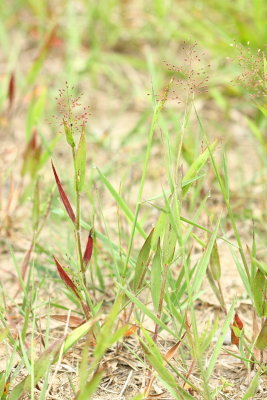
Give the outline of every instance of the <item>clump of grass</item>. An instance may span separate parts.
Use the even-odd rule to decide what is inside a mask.
[[[192,399],[196,396],[206,400],[214,399],[217,389],[209,382],[220,354],[227,329],[232,331],[232,343],[239,347],[240,357],[249,369],[254,364],[259,365],[258,379],[263,370],[263,353],[267,345],[266,266],[257,260],[256,245],[253,241],[250,261],[247,258],[232,208],[226,160],[223,156],[223,171],[220,173],[214,154],[218,141],[210,143],[200,118],[194,106],[194,97],[206,90],[207,76],[205,70],[194,69],[193,63],[202,61],[196,53],[196,43],[187,50],[185,61],[188,68],[169,66],[172,73],[178,74],[178,78],[173,77],[159,100],[153,98],[154,108],[134,214],[125,201],[98,168],[99,177],[129,221],[130,232],[127,251],[117,247],[108,239],[83,222],[81,198],[86,179],[86,124],[89,116],[87,107],[81,109],[80,96],[76,97],[68,85],[58,93],[59,118],[72,159],[74,192],[74,207],[60,178],[59,170],[52,161],[52,169],[59,195],[70,225],[73,229],[76,252],[75,267],[64,267],[63,255],[53,256],[59,276],[69,290],[71,299],[84,318],[73,318],[70,314],[54,317],[63,322],[77,326],[72,333],[48,347],[37,360],[29,356],[24,342],[28,325],[26,323],[19,341],[19,352],[27,367],[29,375],[11,390],[9,398],[14,400],[30,392],[34,397],[34,387],[41,378],[48,375],[52,364],[59,363],[65,353],[82,337],[86,337],[79,369],[79,384],[74,391],[76,400],[88,399],[97,388],[105,371],[101,364],[107,349],[125,337],[134,334],[143,352],[143,363],[148,365],[148,375],[145,389],[138,398],[147,398],[150,394],[155,377],[159,378],[163,385],[175,399]],[[217,245],[218,237],[228,243],[245,287],[261,320],[261,326],[252,342],[246,338],[244,325],[235,309],[235,303],[227,307],[221,285],[222,270]],[[161,199],[161,203],[153,205],[160,211],[153,228],[146,234],[139,214],[144,203],[143,192],[155,133],[158,126],[163,130],[164,144],[167,155],[168,190],[163,189],[154,199]],[[220,187],[234,232],[240,259],[235,255],[234,246],[224,234],[221,217],[210,219],[208,228],[199,224],[198,219],[207,201],[207,196],[200,201],[195,201],[195,209],[192,216],[183,217],[184,205],[192,193],[196,199],[201,190],[205,177],[203,173],[210,159],[213,167],[217,183]],[[102,303],[95,304],[90,295],[88,271],[94,248],[95,236],[109,244],[114,262],[111,277],[114,288],[115,300],[110,312],[102,324],[103,315],[99,315]],[[194,303],[200,296],[202,284],[206,275],[225,315],[217,342],[211,347],[218,325],[217,320],[201,333]],[[178,87],[182,85],[185,92],[185,100],[178,98],[185,106],[185,112],[178,138],[173,138],[164,119],[164,106],[173,85]],[[196,157],[188,158],[188,169],[181,175],[184,139],[186,135],[191,114],[196,116],[205,146]],[[33,211],[33,231],[38,234],[39,224],[39,186],[37,182],[35,191]],[[176,342],[166,352],[160,350],[161,335],[165,331]],[[134,238],[137,233],[143,237],[143,244],[136,257],[133,256]],[[202,250],[194,263],[191,258],[192,251],[197,245]],[[90,340],[89,333],[93,339],[94,348],[90,365],[88,361]],[[88,229],[87,242],[83,244],[81,230],[85,225]],[[153,324],[152,332],[144,327],[148,318]],[[248,390],[252,390],[258,382],[255,377]],[[205,231],[206,237],[200,237],[197,230]],[[174,358],[178,358],[178,366],[171,363]],[[254,345],[260,352],[260,357],[255,353]],[[7,381],[3,379],[3,393]],[[198,380],[194,380],[194,375],[198,375]],[[8,329],[3,335],[9,335]],[[44,386],[43,395],[48,386]]]

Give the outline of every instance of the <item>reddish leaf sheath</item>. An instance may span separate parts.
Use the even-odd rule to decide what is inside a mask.
[[[86,247],[83,258],[83,260],[85,267],[86,267],[90,260],[92,255],[93,248],[93,244],[92,229],[91,229],[89,233]]]
[[[237,345],[235,346],[239,346],[239,336],[237,336],[235,332],[235,328],[240,330],[238,331],[241,331],[243,328],[243,323],[239,317],[237,313],[236,313],[234,317],[234,321],[231,330],[231,343]]]
[[[51,160],[51,163],[53,171],[58,189],[61,199],[67,212],[74,224],[75,222],[75,215],[72,208],[67,196],[63,188],[61,183],[54,166],[53,162]]]
[[[61,278],[65,283],[75,294],[79,299],[81,299],[77,289],[75,285],[71,279],[62,267],[59,262],[54,255],[53,257],[57,267],[58,272]]]

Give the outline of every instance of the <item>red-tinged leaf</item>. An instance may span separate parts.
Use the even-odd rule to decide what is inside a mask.
[[[139,327],[135,324],[132,324],[129,329],[125,332],[123,336],[126,337],[128,337],[134,334],[138,328]]]
[[[91,258],[93,249],[93,241],[92,228],[89,233],[86,247],[83,258],[84,265],[87,266]]]
[[[15,95],[15,76],[13,72],[10,77],[8,89],[8,94],[9,108],[11,108],[13,104]]]
[[[239,317],[237,313],[236,312],[234,319],[235,320],[234,325],[235,323],[237,327],[241,330],[243,329],[243,323]]]
[[[70,289],[74,292],[76,296],[80,299],[80,294],[79,294],[76,286],[68,275],[62,267],[59,262],[56,258],[57,257],[53,256],[54,259],[57,267],[58,272],[61,278]]]
[[[75,222],[75,215],[72,208],[68,198],[63,188],[59,178],[57,174],[56,170],[52,161],[51,162],[53,171],[58,189],[61,199],[67,212],[74,224]]]
[[[87,321],[79,317],[73,316],[68,317],[68,315],[59,315],[55,314],[57,315],[51,315],[52,320],[53,319],[61,322],[66,323],[68,322],[68,325],[72,328],[76,328],[80,326],[81,325]]]
[[[243,329],[243,323],[239,317],[237,313],[236,313],[234,317],[234,321],[231,330],[231,343],[237,346],[239,346],[239,340],[241,332]]]
[[[185,331],[180,340],[173,346],[168,350],[165,356],[165,358],[168,362],[169,361],[173,358],[177,351],[180,345],[186,334],[186,331]]]

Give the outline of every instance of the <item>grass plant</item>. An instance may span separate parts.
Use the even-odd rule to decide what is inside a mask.
[[[180,400],[200,399],[207,400],[236,398],[243,400],[267,395],[261,387],[266,380],[267,317],[266,208],[264,201],[266,181],[266,55],[264,50],[266,5],[264,1],[184,2],[178,8],[175,1],[119,2],[69,1],[67,5],[14,0],[12,5],[0,6],[0,38],[6,69],[0,91],[0,126],[16,144],[18,156],[9,161],[7,149],[2,154],[7,166],[1,174],[0,229],[3,257],[8,254],[8,267],[1,262],[4,276],[1,280],[0,354],[8,354],[0,375],[0,398],[9,400],[62,398],[79,400],[100,399],[109,389],[121,399],[149,399],[164,395]],[[246,370],[247,382],[227,394],[234,383],[232,358]],[[242,152],[242,141],[250,142],[249,156],[258,161],[251,178],[246,175],[251,169],[250,160]],[[21,47],[17,42],[11,47],[9,33],[15,39],[17,30],[21,32],[29,53],[20,55]],[[233,268],[232,276],[239,282],[230,286],[228,262]],[[230,161],[239,157],[244,165],[233,168]],[[27,239],[26,246],[15,235],[20,230]],[[128,390],[135,373],[138,381],[133,390]],[[123,132],[115,125],[124,115]],[[121,374],[122,384],[116,383],[116,368]],[[13,15],[26,16],[24,25]],[[227,129],[237,128],[236,140]],[[20,56],[28,62],[18,67]],[[237,173],[245,178],[238,183]],[[230,376],[224,366],[229,364]],[[219,379],[220,370],[226,375]]]

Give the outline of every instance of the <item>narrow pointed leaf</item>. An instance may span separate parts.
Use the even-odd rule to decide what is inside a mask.
[[[260,317],[265,316],[267,315],[267,303],[265,299],[266,299],[267,291],[267,281],[264,274],[263,273],[260,269],[258,269],[252,284],[253,295],[254,297],[254,301],[257,312]]]
[[[167,212],[166,211],[162,211],[157,221],[154,231],[151,243],[151,248],[152,246],[153,251],[157,251],[156,250],[158,243],[159,238],[163,238],[162,237],[164,233],[164,229],[166,225],[166,222],[168,218]]]
[[[196,269],[196,273],[192,284],[192,293],[198,293],[205,275],[210,259],[211,254],[217,235],[220,223],[220,218],[219,218],[213,233],[206,248],[206,249],[198,263],[198,265]]]
[[[73,211],[72,207],[66,194],[63,188],[59,178],[57,174],[56,170],[52,161],[51,162],[53,171],[58,189],[61,199],[67,212],[74,224],[75,222],[75,215]]]
[[[59,274],[61,278],[65,283],[75,294],[79,299],[81,298],[76,286],[68,275],[60,264],[58,260],[57,260],[55,256],[52,258],[54,258],[57,268]]]
[[[93,238],[92,231],[91,229],[88,236],[86,248],[83,256],[83,260],[85,267],[88,264],[91,258],[93,249]]]
[[[255,398],[255,396],[257,393],[257,392],[259,385],[259,379],[262,372],[262,370],[260,367],[257,372],[251,381],[249,386],[246,392],[242,398],[241,400],[247,400]]]
[[[74,148],[75,147],[75,143],[73,139],[73,135],[71,130],[66,122],[66,121],[63,122],[64,126],[64,129],[66,137],[67,142],[70,146]]]
[[[267,317],[264,322],[261,330],[258,336],[256,343],[256,347],[260,350],[264,350],[267,346]]]
[[[207,379],[209,379],[212,373],[220,353],[221,353],[221,349],[223,345],[224,339],[226,335],[234,315],[234,310],[235,304],[232,304],[232,305],[230,309],[220,330],[220,334],[218,338],[214,349],[209,361],[208,365],[206,369],[206,373]]]
[[[175,399],[180,400],[180,397],[179,397],[177,384],[174,378],[169,371],[165,368],[163,364],[163,360],[158,358],[156,353],[152,352],[152,351],[153,350],[143,343],[141,343],[144,352],[147,359],[150,364],[155,370],[159,375],[166,388],[169,392]],[[150,398],[149,397],[150,386],[149,385],[146,391],[146,397]]]
[[[221,270],[220,259],[218,249],[217,242],[215,241],[212,251],[210,261],[210,270],[212,274],[214,280],[218,281],[221,277]]]
[[[85,131],[83,126],[82,130],[81,135],[76,154],[75,162],[76,168],[76,172],[77,186],[79,193],[82,189],[84,184],[86,167],[86,146]]]
[[[265,276],[267,276],[267,265],[262,262],[260,262],[253,256],[252,255],[251,259],[254,270],[257,266],[264,275]],[[256,274],[257,273],[254,273],[254,277]]]
[[[127,218],[130,222],[134,223],[135,219],[135,216],[121,196],[111,184],[110,182],[102,172],[97,168],[100,180],[102,181],[113,197],[118,205],[122,210]],[[145,238],[146,238],[146,234],[141,225],[137,220],[136,222],[136,227],[140,234]]]
[[[216,282],[213,277],[213,276],[209,267],[208,267],[206,271],[206,274],[210,285],[221,306],[223,310],[225,307],[224,301],[219,289],[217,286]]]
[[[92,379],[88,382],[86,384],[83,390],[76,395],[75,400],[86,400],[90,399],[97,389],[103,376],[104,372],[103,370],[99,370],[99,371],[95,373]]]
[[[166,224],[164,236],[163,247],[163,264],[169,264],[172,262],[174,255],[177,239],[176,234],[173,228],[171,223],[168,217],[168,223]]]
[[[193,162],[185,175],[183,179],[183,182],[191,180],[198,175],[199,172],[203,167],[207,161],[210,155],[210,152],[213,152],[215,149],[217,144],[217,140],[215,140],[212,144],[208,146],[202,154]],[[183,195],[185,195],[189,189],[192,184],[189,184],[185,186],[184,185],[182,191]]]
[[[160,241],[159,239],[157,249],[152,263],[151,272],[151,294],[155,312],[156,312],[157,314],[159,305],[161,292],[162,279],[161,266],[161,256]]]
[[[176,344],[171,347],[167,352],[165,356],[165,358],[168,362],[169,361],[174,357],[177,352],[179,347],[180,347],[180,345],[186,334],[186,330],[185,332],[182,336],[180,340],[176,342]]]
[[[135,269],[135,274],[133,280],[133,287],[134,293],[140,286],[140,282],[144,279],[146,270],[147,268],[147,264],[149,257],[151,246],[151,242],[154,230],[153,228],[152,230],[147,238],[144,243],[137,258]]]
[[[179,341],[173,346],[169,349],[165,355],[163,362],[164,367],[175,355],[176,354],[181,343],[186,334],[186,330],[185,332]],[[146,391],[147,393],[150,392],[151,388],[155,378],[155,375],[152,375]],[[153,348],[155,348],[154,345]]]

